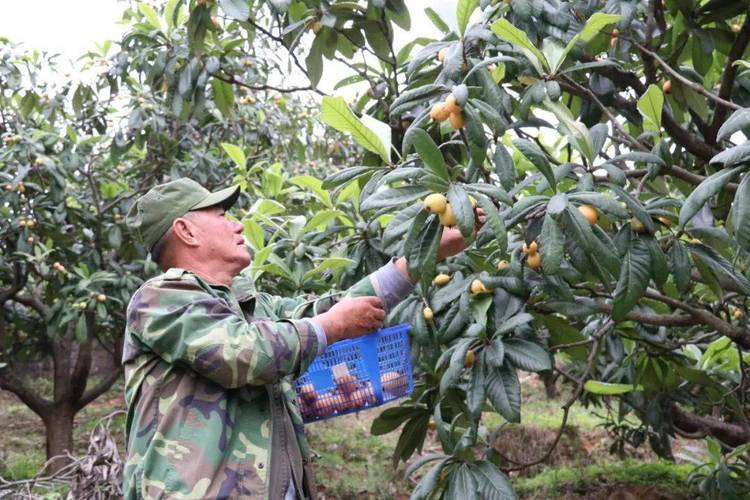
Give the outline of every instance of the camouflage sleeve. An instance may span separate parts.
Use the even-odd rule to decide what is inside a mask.
[[[305,371],[318,353],[319,341],[309,322],[292,320],[248,322],[229,302],[207,292],[193,279],[155,281],[148,283],[135,294],[128,308],[129,326],[139,341],[168,362],[187,366],[224,387],[234,388],[246,385],[263,385],[275,382],[289,375],[296,376]]]

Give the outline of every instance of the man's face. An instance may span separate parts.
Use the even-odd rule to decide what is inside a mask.
[[[219,206],[215,206],[189,213],[187,218],[192,223],[200,242],[200,252],[207,262],[216,265],[218,269],[234,269],[235,274],[239,272],[251,263],[251,257],[243,235],[243,225],[225,217],[225,210]]]

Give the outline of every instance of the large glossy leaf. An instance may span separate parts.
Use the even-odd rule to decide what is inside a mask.
[[[443,227],[437,218],[433,216],[422,228],[416,240],[412,245],[407,256],[409,273],[412,278],[423,280],[425,286],[427,286],[434,276],[439,246]]]
[[[425,7],[424,11],[428,18],[433,24],[437,29],[443,33],[447,33],[450,32],[450,28],[434,10],[429,7]]]
[[[610,187],[620,199],[631,211],[635,217],[637,219],[641,222],[649,233],[653,233],[654,229],[654,224],[652,218],[643,206],[640,201],[619,186],[609,183],[605,184]]]
[[[424,500],[430,497],[432,492],[437,488],[439,478],[442,471],[449,459],[443,459],[436,464],[432,469],[426,473],[417,485],[410,498],[412,500]]]
[[[314,268],[303,275],[303,280],[309,280],[317,274],[319,274],[326,270],[347,267],[354,263],[351,259],[340,257],[330,257],[325,259]]]
[[[476,199],[479,206],[484,210],[486,218],[486,223],[492,230],[494,234],[496,243],[501,252],[505,252],[507,248],[507,232],[504,221],[494,204],[489,199],[482,195],[476,195]]]
[[[577,151],[587,160],[589,164],[593,164],[594,156],[593,142],[588,128],[581,122],[576,120],[568,108],[559,102],[550,101],[547,97],[544,102],[545,108],[553,113],[557,119],[561,131],[567,138],[571,146]]]
[[[469,385],[467,391],[467,404],[472,418],[477,419],[480,417],[484,401],[486,397],[485,368],[485,351],[481,351],[477,356],[473,366]]]
[[[388,188],[375,192],[361,203],[360,210],[366,210],[390,207],[395,207],[424,197],[431,193],[427,189],[417,186],[404,186],[396,188]]]
[[[444,394],[449,388],[455,384],[464,368],[464,362],[466,354],[470,347],[472,340],[470,339],[462,339],[460,343],[455,347],[450,359],[448,368],[441,378],[440,385],[440,394]]]
[[[513,139],[513,144],[525,157],[529,159],[540,172],[544,175],[553,191],[556,191],[556,181],[551,167],[547,158],[542,150],[534,143],[525,139]]]
[[[442,154],[438,147],[429,135],[424,129],[418,128],[409,130],[410,142],[414,145],[415,149],[427,168],[434,174],[447,181],[450,180],[448,169]]]
[[[492,463],[486,460],[479,460],[470,466],[477,480],[479,487],[479,493],[484,500],[516,500],[517,496],[507,475],[502,472]]]
[[[463,35],[471,15],[479,5],[479,0],[459,0],[457,6],[456,12],[457,24],[459,35]]]
[[[606,26],[616,23],[620,19],[620,15],[614,15],[597,12],[590,17],[584,26],[580,33],[576,34],[565,47],[554,68],[554,72],[557,72],[564,62],[568,54],[575,46],[579,42],[587,43]]]
[[[243,151],[240,147],[233,144],[227,143],[221,143],[222,147],[229,156],[240,169],[244,169],[246,165],[246,157]]]
[[[745,165],[720,171],[710,176],[701,182],[690,194],[685,201],[680,211],[679,218],[679,223],[681,227],[685,226],[703,206],[709,199],[718,193],[737,175],[746,168]]]
[[[584,385],[584,389],[592,394],[605,395],[614,395],[623,394],[634,391],[642,390],[642,387],[630,384],[608,383],[599,381],[589,380]]]
[[[374,131],[369,128],[358,118],[354,115],[342,97],[337,97],[325,96],[322,101],[321,108],[321,119],[325,123],[339,131],[352,134],[352,137],[364,148],[380,156],[383,161],[387,163],[391,160],[386,146]]]
[[[538,344],[519,338],[508,338],[504,339],[505,357],[511,361],[515,366],[526,371],[536,372],[551,369],[551,364],[549,352]]]
[[[471,238],[474,232],[475,219],[474,214],[474,210],[464,188],[461,184],[453,183],[448,190],[447,196],[454,214],[458,222],[459,229],[465,239]]]
[[[564,254],[565,238],[559,225],[551,215],[547,213],[544,218],[542,228],[539,239],[539,250],[542,261],[542,267],[545,274],[556,274],[560,268]]]
[[[659,132],[661,126],[661,119],[664,102],[664,97],[662,91],[658,86],[651,84],[643,95],[639,99],[636,106],[643,116],[645,128]]]
[[[455,468],[448,478],[448,486],[445,493],[445,497],[449,498],[467,500],[479,499],[478,484],[477,480],[467,464],[462,464]]]
[[[750,141],[747,141],[740,145],[732,147],[721,152],[711,158],[710,163],[713,164],[721,164],[726,168],[732,167],[739,164],[750,162]]]
[[[228,117],[232,114],[234,102],[234,94],[232,85],[220,80],[216,78],[212,78],[211,83],[213,91],[213,98],[214,102],[224,117]]]
[[[690,275],[692,266],[689,255],[683,244],[679,240],[675,241],[670,249],[670,255],[672,263],[672,272],[677,289],[680,293],[684,293],[689,289],[691,282],[691,277]]]
[[[502,367],[494,369],[487,368],[485,377],[487,384],[487,395],[492,405],[504,418],[510,422],[520,422],[521,393],[521,389],[516,369],[505,363]]]
[[[250,14],[250,9],[248,0],[218,0],[218,4],[227,16],[242,21],[246,21]]]
[[[720,140],[727,138],[736,132],[745,129],[750,128],[750,108],[742,108],[735,111],[720,128],[717,135],[717,139]]]
[[[512,25],[507,19],[500,19],[493,24],[491,28],[494,33],[500,38],[510,43],[518,48],[529,60],[540,75],[550,68],[545,57],[529,39],[526,33]]]
[[[494,335],[499,336],[512,331],[519,326],[523,325],[532,321],[533,317],[527,313],[520,313],[503,322],[502,324],[498,325]]]
[[[745,173],[740,183],[736,193],[732,209],[734,225],[734,235],[739,245],[745,250],[750,252],[750,174]]]
[[[353,166],[332,173],[325,177],[322,184],[322,189],[333,189],[337,187],[348,183],[358,178],[372,173],[375,171],[380,169],[380,167],[362,166]]]
[[[651,278],[651,254],[646,244],[639,238],[632,238],[630,246],[624,258],[622,267],[615,291],[612,317],[618,321],[622,320],[629,311],[633,308],[645,291]]]

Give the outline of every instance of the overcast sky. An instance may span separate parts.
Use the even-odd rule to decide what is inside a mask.
[[[100,43],[108,39],[118,40],[125,31],[125,26],[119,24],[122,12],[128,3],[122,0],[22,0],[0,0],[2,11],[0,18],[0,35],[8,38],[15,43],[22,43],[24,48],[29,50],[34,48],[53,53],[58,53],[69,59],[73,60],[85,52],[95,48],[95,43]],[[457,0],[434,1],[422,0],[407,0],[412,18],[412,28],[408,34],[397,30],[395,44],[397,49],[415,36],[427,36],[438,37],[439,33],[433,26],[424,13],[424,8],[429,6],[436,10],[449,25],[455,26],[455,11]],[[325,72],[320,87],[324,92],[332,92],[333,85],[350,71],[329,66]]]

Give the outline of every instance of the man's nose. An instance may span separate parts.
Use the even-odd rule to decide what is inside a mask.
[[[241,233],[244,231],[244,227],[243,224],[237,221],[233,221],[234,227],[234,232],[237,233]]]

